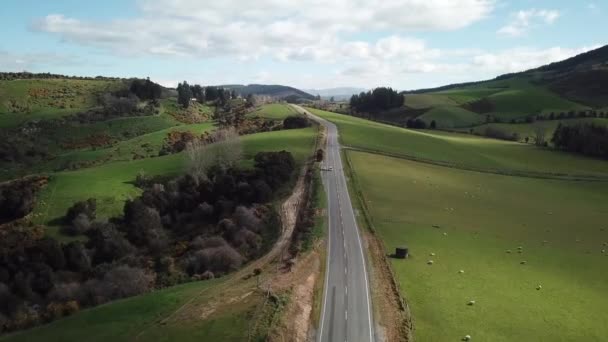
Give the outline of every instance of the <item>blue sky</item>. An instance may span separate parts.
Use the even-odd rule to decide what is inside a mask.
[[[523,70],[566,58],[606,44],[608,5],[603,1],[446,0],[322,1],[259,0],[255,1],[225,0],[218,2],[187,0],[62,1],[4,0],[0,18],[2,37],[0,41],[0,71],[29,71],[95,76],[148,77],[167,86],[182,80],[201,84],[256,83],[286,84],[302,88],[323,88],[349,86],[368,88],[385,85],[400,89],[412,89],[489,78],[505,73]]]

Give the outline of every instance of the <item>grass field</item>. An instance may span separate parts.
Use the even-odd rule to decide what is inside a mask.
[[[459,104],[447,95],[439,94],[406,94],[405,99],[404,106],[415,109],[423,109],[436,107],[441,106],[455,106]]]
[[[253,112],[251,115],[258,115],[264,118],[272,120],[282,120],[291,115],[296,114],[296,111],[290,106],[286,104],[276,103],[271,104],[267,104],[260,106],[260,108]]]
[[[485,121],[485,117],[460,107],[454,106],[439,106],[433,108],[422,115],[418,118],[424,121],[429,125],[432,121],[436,121],[437,128],[445,128],[468,127],[478,125]]]
[[[391,253],[395,247],[405,245],[410,248],[411,259],[395,260],[393,264],[413,314],[416,341],[457,341],[468,333],[476,341],[602,341],[608,334],[608,318],[605,314],[608,298],[604,295],[608,290],[607,255],[601,252],[603,242],[608,242],[607,212],[604,207],[608,197],[608,183],[572,182],[497,175],[467,171],[358,152],[350,151],[349,155],[356,173],[357,182],[364,195],[375,226]],[[427,260],[434,260],[434,265],[427,265]],[[518,253],[518,246],[523,246],[522,253]],[[473,299],[476,305],[466,305]]]
[[[357,148],[402,156],[409,158],[435,163],[445,164],[462,168],[504,173],[555,174],[602,177],[608,176],[608,162],[540,148],[525,144],[483,138],[469,135],[436,131],[416,131],[383,124],[345,115],[338,114],[312,109],[308,110],[337,124],[339,128],[341,141],[345,145]]]
[[[187,131],[199,135],[214,128],[214,124],[210,122],[206,123],[176,126],[151,132],[146,134],[139,135],[134,138],[127,140],[123,140],[109,148],[80,150],[66,153],[59,156],[44,167],[51,170],[55,168],[64,166],[69,163],[88,162],[94,162],[96,161],[105,163],[119,161],[129,161],[135,158],[150,157],[156,157],[163,145],[168,133],[176,131],[182,132]]]
[[[474,132],[483,135],[487,127],[498,128],[510,134],[517,133],[520,137],[520,141],[524,140],[527,135],[531,140],[532,141],[535,134],[534,130],[536,126],[540,126],[544,128],[546,139],[550,140],[560,122],[563,125],[575,125],[579,123],[593,123],[601,125],[608,125],[608,119],[602,118],[577,118],[579,119],[556,120],[540,121],[533,123],[518,124],[500,123],[483,124],[472,128]],[[457,131],[469,132],[470,128],[461,128]]]
[[[77,201],[84,200],[91,197],[97,199],[97,214],[101,219],[117,215],[121,213],[125,201],[138,195],[141,191],[132,184],[137,174],[143,171],[147,175],[176,175],[185,171],[185,155],[181,153],[160,157],[110,163],[90,168],[73,171],[59,172],[51,175],[51,180],[38,197],[38,204],[34,211],[35,222],[48,224],[63,216],[68,208]],[[253,156],[259,151],[277,151],[285,149],[291,152],[298,163],[302,163],[310,154],[316,135],[316,128],[312,127],[306,129],[278,131],[242,136],[245,166],[251,166]],[[57,234],[57,229],[50,229],[50,234]]]
[[[246,341],[251,318],[261,299],[259,295],[253,294],[242,301],[215,311],[206,318],[187,319],[178,321],[172,320],[165,324],[159,324],[159,321],[168,317],[188,301],[193,299],[201,305],[208,304],[212,299],[225,296],[220,292],[223,278],[210,281],[187,283],[140,296],[117,301],[108,304],[85,310],[74,315],[47,325],[3,337],[0,341],[14,342],[23,341],[47,341],[51,342],[68,341],[188,341]]]
[[[474,126],[484,121],[486,115],[501,119],[503,122],[547,112],[567,112],[571,110],[581,110],[590,108],[584,105],[570,101],[550,91],[546,87],[533,83],[530,78],[522,76],[501,80],[495,80],[478,84],[462,86],[447,90],[416,94],[406,94],[405,105],[411,108],[421,109],[431,109],[420,118],[429,122],[434,119],[440,127],[457,127]],[[489,111],[475,117],[461,106],[484,99],[489,106]]]
[[[13,127],[30,120],[34,120],[54,118],[73,113],[77,111],[95,106],[97,101],[96,96],[100,93],[117,90],[124,86],[122,81],[102,80],[35,79],[23,80],[0,81],[0,128]]]

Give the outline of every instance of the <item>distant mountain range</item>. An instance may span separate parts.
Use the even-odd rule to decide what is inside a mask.
[[[313,95],[318,95],[324,98],[329,98],[333,96],[336,100],[341,100],[348,99],[354,94],[358,94],[367,90],[362,88],[348,87],[335,87],[337,88],[317,89],[304,89],[304,91]]]
[[[269,96],[278,99],[283,99],[288,98],[293,99],[314,100],[315,96],[301,90],[292,87],[280,85],[268,85],[256,84],[242,85],[234,84],[232,85],[220,85],[224,88],[234,90],[242,96],[246,96],[250,94],[264,96]]]

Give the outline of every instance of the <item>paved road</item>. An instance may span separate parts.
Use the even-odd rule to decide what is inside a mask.
[[[321,342],[370,342],[374,341],[371,303],[364,252],[347,187],[340,155],[340,146],[338,140],[338,131],[334,124],[313,115],[301,107],[293,105],[295,109],[312,117],[327,128],[327,142],[325,159],[323,163],[323,167],[332,167],[334,171],[321,171],[323,180],[328,197],[329,231],[328,254],[324,294],[320,325],[317,340]]]

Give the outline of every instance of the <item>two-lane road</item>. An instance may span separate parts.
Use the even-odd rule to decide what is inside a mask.
[[[323,163],[324,168],[332,168],[332,171],[322,171],[323,182],[328,196],[328,207],[329,229],[328,252],[323,304],[317,340],[321,342],[374,342],[371,301],[364,252],[348,190],[341,159],[337,127],[333,124],[312,114],[301,107],[293,105],[296,110],[313,118],[327,128],[327,142],[325,159]]]

